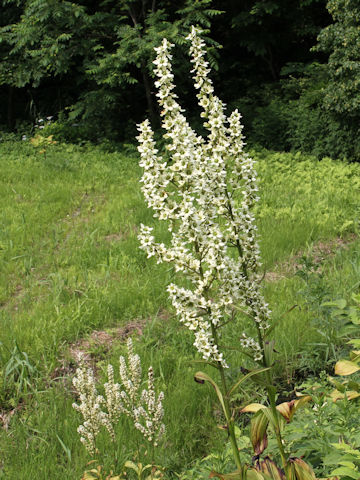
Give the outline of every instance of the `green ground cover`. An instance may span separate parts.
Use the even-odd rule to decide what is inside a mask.
[[[152,213],[146,209],[138,184],[141,173],[134,154],[108,153],[99,147],[83,147],[60,145],[49,147],[46,159],[25,142],[3,142],[0,146],[0,349],[1,373],[0,398],[3,422],[10,424],[0,432],[0,476],[10,479],[79,479],[89,459],[75,432],[80,419],[71,406],[75,398],[71,382],[75,362],[70,346],[81,348],[80,340],[89,337],[94,330],[101,330],[116,338],[111,346],[90,339],[85,348],[98,363],[99,374],[110,359],[116,365],[120,353],[124,352],[124,329],[119,333],[118,327],[132,325],[137,347],[145,366],[152,364],[165,395],[167,436],[158,461],[171,472],[185,470],[194,460],[223,447],[224,433],[214,428],[219,420],[212,393],[193,383],[194,357],[191,335],[179,326],[171,311],[164,288],[173,276],[168,267],[148,260],[138,247],[137,230],[140,223],[153,224]],[[277,337],[278,360],[276,367],[279,382],[285,392],[291,390],[296,382],[312,374],[331,368],[344,343],[338,324],[334,325],[320,305],[324,300],[345,297],[359,289],[360,257],[360,242],[357,238],[360,209],[360,166],[326,159],[319,162],[305,156],[261,151],[253,154],[257,158],[261,200],[257,213],[265,272],[277,272],[274,276],[265,276],[265,292],[279,326]],[[131,456],[136,442],[125,422],[119,426],[120,440],[116,454],[120,463]],[[341,238],[345,246],[311,263],[313,244],[325,243],[334,238]],[[240,367],[246,365],[246,359],[234,355],[229,375],[235,378]],[[252,399],[250,388],[241,393],[240,404]],[[239,325],[229,329],[226,335],[240,336]],[[286,266],[286,262],[298,264],[299,275]],[[294,305],[298,305],[290,313],[282,315]],[[103,461],[110,463],[112,452]],[[290,259],[301,251],[295,261]]]

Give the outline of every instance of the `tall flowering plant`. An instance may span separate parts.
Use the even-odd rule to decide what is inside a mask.
[[[171,238],[167,245],[156,241],[152,227],[142,225],[139,236],[140,246],[150,257],[156,257],[158,263],[165,262],[173,264],[176,272],[188,280],[187,287],[172,282],[167,288],[173,306],[179,318],[194,334],[194,346],[205,361],[220,371],[220,386],[207,374],[198,371],[195,378],[200,382],[209,381],[215,389],[223,409],[240,479],[245,475],[236,441],[230,399],[236,388],[251,375],[265,375],[269,398],[269,407],[265,407],[268,415],[257,413],[257,424],[261,423],[261,429],[253,427],[252,440],[255,451],[262,453],[266,446],[266,430],[270,421],[276,434],[284,471],[289,470],[289,462],[282,443],[280,413],[276,406],[270,368],[273,362],[273,343],[266,340],[270,329],[271,312],[262,294],[258,237],[253,210],[258,198],[257,178],[253,160],[245,153],[240,113],[236,110],[227,117],[224,104],[215,94],[212,82],[208,76],[210,69],[205,57],[205,44],[200,35],[201,31],[193,26],[188,37],[194,83],[204,125],[209,132],[205,139],[191,128],[178,101],[173,80],[171,50],[173,46],[165,39],[156,50],[155,71],[158,102],[161,108],[162,124],[169,159],[165,160],[156,147],[153,132],[148,119],[139,125],[138,148],[141,158],[140,165],[143,169],[142,191],[149,207],[160,220],[166,220]],[[227,385],[225,371],[229,362],[219,343],[222,327],[230,321],[235,321],[239,311],[252,319],[256,333],[255,337],[244,330],[238,340],[241,346],[259,366],[231,387]]]
[[[171,234],[170,246],[155,242],[151,227],[141,225],[140,242],[148,257],[156,256],[159,262],[173,262],[177,272],[183,272],[191,281],[194,288],[186,289],[170,283],[168,290],[172,303],[182,321],[195,333],[195,346],[204,359],[220,363],[223,367],[227,367],[226,361],[216,342],[217,333],[225,318],[232,317],[234,313],[234,306],[239,306],[255,320],[259,336],[256,340],[244,333],[240,344],[250,350],[256,362],[262,360],[261,340],[269,327],[270,312],[261,293],[259,270],[260,265],[257,231],[252,210],[258,199],[256,177],[253,160],[243,151],[243,138],[239,112],[235,110],[228,119],[225,115],[223,102],[214,94],[212,82],[208,77],[209,69],[204,57],[204,44],[194,26],[189,36],[195,85],[199,92],[197,96],[209,134],[206,139],[197,135],[187,122],[177,101],[174,89],[170,50],[172,46],[165,38],[156,51],[158,56],[155,60],[159,103],[162,109],[164,137],[170,141],[167,146],[171,159],[168,163],[158,154],[149,121],[143,122],[139,127],[139,151],[141,155],[141,165],[144,169],[142,190],[149,206],[161,220],[167,220]],[[234,198],[238,191],[242,192],[241,207],[237,207]],[[236,259],[230,252],[235,248],[238,255]]]

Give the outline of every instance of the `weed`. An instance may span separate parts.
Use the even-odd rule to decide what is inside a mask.
[[[2,406],[8,408],[15,408],[22,399],[29,393],[34,391],[36,377],[38,373],[37,369],[30,361],[26,352],[21,351],[16,340],[15,340],[13,350],[7,350],[5,346],[0,344],[1,349],[6,350],[8,358],[2,369],[2,387],[1,391],[2,395]],[[2,355],[3,359],[6,355]]]

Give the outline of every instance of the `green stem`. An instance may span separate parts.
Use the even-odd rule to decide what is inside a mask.
[[[271,410],[273,415],[274,421],[273,427],[275,432],[278,447],[281,458],[284,471],[287,479],[288,466],[287,455],[284,448],[281,433],[280,425],[279,421],[278,412],[276,408],[276,402],[274,390],[274,385],[273,378],[271,370],[266,371],[267,383],[268,386],[266,388]],[[258,332],[258,338],[261,349],[263,353],[263,365],[265,368],[272,367],[268,363],[265,353],[263,336],[259,328],[257,328]]]
[[[238,470],[242,472],[242,464],[240,458],[239,449],[237,443],[235,432],[235,427],[234,420],[231,414],[231,410],[226,381],[224,368],[220,362],[218,362],[218,368],[220,373],[223,395],[225,411],[224,412],[226,418],[228,430],[234,458]],[[212,325],[211,327],[214,340],[216,345],[218,345],[218,338],[216,328]]]
[[[278,414],[276,407],[276,402],[272,374],[270,369],[266,374],[268,387],[267,390],[268,397],[274,420],[274,425],[273,425],[281,458],[286,477],[288,480],[288,466],[289,466],[282,439]],[[263,366],[266,368],[271,366],[267,360],[265,355],[263,335],[257,323],[255,322],[257,327],[259,344],[263,354]],[[239,259],[242,259],[243,255],[242,247],[238,238],[238,233],[235,227],[234,232],[237,238],[236,245],[238,251]],[[226,194],[228,201],[228,209],[231,219],[234,220],[234,218],[229,193],[226,188]],[[247,280],[249,278],[246,264],[243,263],[242,266],[244,275]]]
[[[275,424],[273,425],[281,458],[284,471],[286,475],[288,469],[288,465],[287,456],[283,444],[281,433],[279,420],[278,416],[278,412],[276,408],[276,403],[274,395],[270,387],[267,390],[270,407],[272,411]],[[272,382],[271,373],[269,376],[269,381]]]
[[[155,445],[153,440],[151,443],[151,461],[152,465],[155,465]]]
[[[236,465],[242,476],[242,463],[241,463],[239,451],[235,434],[235,429],[234,420],[231,414],[230,400],[229,399],[224,369],[221,362],[217,362],[218,366],[218,369],[220,373],[225,411],[224,412],[226,418],[228,430],[234,458]],[[196,253],[200,256],[200,275],[202,279],[204,278],[202,265],[201,261],[200,250],[197,242],[195,242],[195,249]],[[211,324],[212,335],[216,346],[219,344],[218,339],[217,330],[215,326]],[[204,293],[205,298],[207,298],[207,289]],[[210,309],[208,313],[210,314]]]

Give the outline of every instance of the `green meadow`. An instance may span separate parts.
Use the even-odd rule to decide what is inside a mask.
[[[0,144],[0,427],[0,479],[71,480],[80,479],[90,459],[75,430],[82,420],[72,406],[77,397],[71,382],[80,352],[86,354],[101,380],[108,363],[118,365],[119,355],[125,353],[125,339],[130,335],[145,367],[153,365],[159,389],[164,391],[166,437],[157,454],[157,462],[165,468],[165,478],[189,478],[203,478],[190,473],[196,462],[212,453],[222,452],[227,441],[226,432],[216,427],[222,421],[214,393],[205,385],[196,384],[192,378],[197,368],[192,336],[175,318],[165,288],[175,275],[168,265],[159,265],[138,248],[137,235],[140,223],[157,225],[142,197],[139,181],[141,174],[134,148],[111,153],[104,148],[92,146],[50,145],[45,158],[27,142],[4,140]],[[360,164],[350,164],[326,158],[319,160],[299,154],[281,153],[260,150],[251,152],[257,162],[261,199],[256,212],[263,262],[265,295],[276,323],[276,378],[284,399],[289,398],[296,385],[314,377],[332,372],[335,361],[343,355],[348,334],[342,332],[342,318],[330,316],[322,306],[324,302],[343,298],[350,302],[352,293],[359,293],[360,283]],[[134,458],[139,439],[123,420],[119,425],[117,445],[106,450],[101,462],[110,468],[115,457],[120,470],[125,461]],[[233,353],[228,376],[235,379],[241,368],[249,366],[246,357]],[[253,385],[249,382],[239,394],[239,407],[254,399]],[[241,323],[230,326],[225,335],[241,337]],[[157,228],[159,238],[167,238],[166,224]]]

